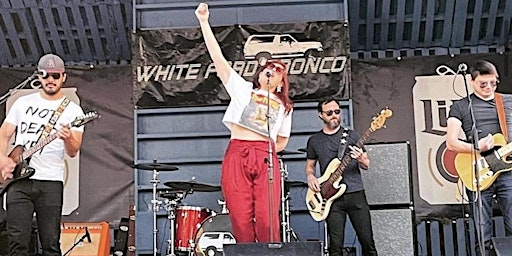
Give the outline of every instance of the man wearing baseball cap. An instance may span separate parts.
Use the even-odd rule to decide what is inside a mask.
[[[22,163],[17,165],[26,164],[28,168],[32,168],[36,171],[31,177],[10,181],[7,193],[7,230],[9,237],[9,255],[29,255],[29,244],[32,227],[32,216],[36,213],[38,229],[43,255],[62,255],[60,248],[60,228],[63,199],[63,186],[65,166],[64,159],[64,154],[74,157],[80,148],[82,140],[83,127],[71,127],[67,126],[77,117],[85,115],[82,108],[65,97],[62,88],[66,78],[64,61],[58,56],[53,54],[47,54],[41,57],[37,65],[38,73],[38,78],[41,84],[39,92],[20,97],[14,102],[0,128],[0,159],[4,157],[7,152],[7,147],[11,137],[15,135],[15,148],[11,154],[18,148],[25,150],[37,148],[37,144],[49,135],[55,134],[57,138],[46,145],[31,156],[29,163]],[[13,179],[13,171],[17,172],[19,168],[3,168],[0,180]],[[11,162],[8,166],[12,166],[20,157],[12,157]]]

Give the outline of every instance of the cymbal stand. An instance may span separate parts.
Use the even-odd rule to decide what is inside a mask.
[[[328,229],[327,222],[328,221],[324,220],[324,240],[323,255],[329,255],[329,250],[328,252],[329,247],[328,240]]]
[[[157,213],[160,207],[161,201],[156,199],[157,192],[157,188],[158,184],[160,181],[158,178],[159,173],[156,168],[154,169],[153,170],[153,175],[151,181],[150,181],[152,185],[152,197],[151,204],[152,202],[153,220],[153,256],[157,256],[158,251],[157,244],[157,231],[158,233],[157,224]]]
[[[170,223],[171,230],[170,235],[168,242],[167,256],[176,256],[175,251],[175,242],[176,212],[177,206],[181,200],[185,197],[185,193],[177,193],[175,199],[171,200],[166,200],[165,208],[167,212]]]
[[[287,166],[283,162],[281,158],[279,158],[281,175],[281,183],[282,187],[281,192],[281,207],[282,211],[281,218],[282,234],[283,242],[291,242],[292,238],[296,241],[298,241],[298,238],[291,228],[290,221],[290,207],[289,202],[290,198],[289,193],[290,195],[289,189],[286,189],[286,185],[285,181],[288,180],[288,175]]]

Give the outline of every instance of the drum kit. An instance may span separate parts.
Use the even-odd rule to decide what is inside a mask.
[[[153,256],[158,255],[157,238],[157,212],[161,209],[165,209],[170,225],[170,235],[167,248],[166,256],[186,255],[191,256],[202,256],[219,255],[218,250],[223,244],[236,242],[232,232],[231,222],[225,202],[217,200],[222,209],[219,213],[203,207],[183,205],[181,201],[194,192],[217,192],[221,190],[220,186],[212,185],[198,182],[194,179],[190,181],[168,181],[163,184],[171,189],[158,192],[158,185],[160,181],[158,177],[160,171],[177,171],[179,167],[164,163],[159,163],[155,160],[151,163],[136,164],[131,167],[143,170],[149,170],[153,172],[151,181],[152,187],[152,194],[151,203],[153,215]],[[300,154],[304,152],[284,150],[278,153],[280,165],[281,183],[285,185],[281,191],[281,225],[283,242],[300,241],[290,225],[290,197],[289,192],[291,187],[307,187],[307,183],[300,181],[288,181],[288,170],[282,159],[283,155]]]

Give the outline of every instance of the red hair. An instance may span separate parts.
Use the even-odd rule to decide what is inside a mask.
[[[269,60],[266,64],[260,67],[253,77],[253,89],[258,89],[262,87],[259,83],[259,76],[261,72],[271,64],[277,64],[283,66],[285,70],[282,73],[282,83],[281,92],[274,91],[274,96],[275,94],[277,98],[279,98],[283,104],[285,108],[285,113],[289,113],[293,107],[293,103],[289,97],[289,84],[287,72],[287,67],[282,61],[278,60]]]

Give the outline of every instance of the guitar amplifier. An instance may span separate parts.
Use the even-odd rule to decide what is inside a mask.
[[[69,255],[78,256],[110,256],[110,230],[108,222],[101,222],[99,223],[63,223],[61,226],[61,250],[63,254],[71,249]],[[86,227],[90,237],[90,242],[84,236],[86,233]],[[78,243],[72,250],[73,245],[79,241],[83,237],[84,237],[83,241]]]

